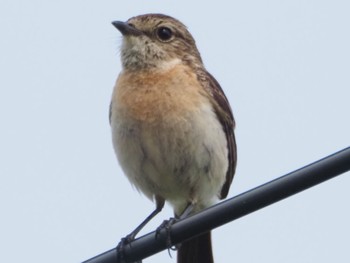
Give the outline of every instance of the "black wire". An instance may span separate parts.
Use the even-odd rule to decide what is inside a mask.
[[[265,207],[316,185],[350,170],[350,147],[340,151],[322,159],[288,174],[220,203],[190,217],[184,219],[178,222],[171,227],[171,239],[173,245],[180,243],[192,237],[196,236]],[[124,247],[124,256],[125,262],[134,262],[150,256],[167,248],[167,234],[164,228],[157,237],[155,231],[137,239],[128,245]],[[117,249],[112,249],[82,263],[117,263]]]

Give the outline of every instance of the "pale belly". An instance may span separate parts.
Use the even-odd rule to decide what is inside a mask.
[[[205,103],[195,110],[181,115],[173,115],[169,117],[159,115],[160,119],[150,122],[132,117],[115,109],[111,120],[113,144],[120,164],[129,180],[142,192],[151,199],[156,195],[161,196],[168,201],[176,208],[180,209],[190,202],[197,204],[201,209],[210,205],[217,200],[217,196],[224,182],[228,166],[228,152],[225,134],[218,120],[209,103]]]

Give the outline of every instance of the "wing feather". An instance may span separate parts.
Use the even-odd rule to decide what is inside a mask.
[[[229,166],[226,175],[226,179],[224,184],[222,187],[219,198],[222,199],[226,198],[235,173],[237,160],[237,150],[235,136],[234,134],[235,122],[231,108],[229,103],[220,85],[212,75],[206,71],[202,71],[198,76],[198,78],[201,83],[206,90],[210,97],[210,99],[213,104],[215,111],[220,122],[226,135],[228,152],[228,156]]]

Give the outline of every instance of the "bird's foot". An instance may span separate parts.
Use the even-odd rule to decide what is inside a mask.
[[[156,237],[157,239],[160,234],[160,233],[164,228],[166,232],[166,246],[168,249],[169,256],[172,257],[171,255],[171,251],[170,250],[176,251],[178,248],[178,246],[177,245],[173,246],[172,244],[171,235],[171,229],[172,225],[176,223],[179,219],[175,218],[171,218],[168,220],[164,220],[162,224],[156,229]]]
[[[135,233],[130,233],[130,234],[123,238],[121,240],[116,247],[117,255],[117,262],[124,262],[125,260],[124,248],[128,245],[129,246],[131,246],[130,242],[131,243],[134,239],[135,241]],[[142,263],[141,259],[140,261],[134,262],[135,263]]]

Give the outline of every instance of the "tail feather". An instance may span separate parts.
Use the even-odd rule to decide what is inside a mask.
[[[178,250],[177,259],[177,263],[214,263],[212,250],[211,239],[211,232],[208,232],[187,241],[183,242]]]

